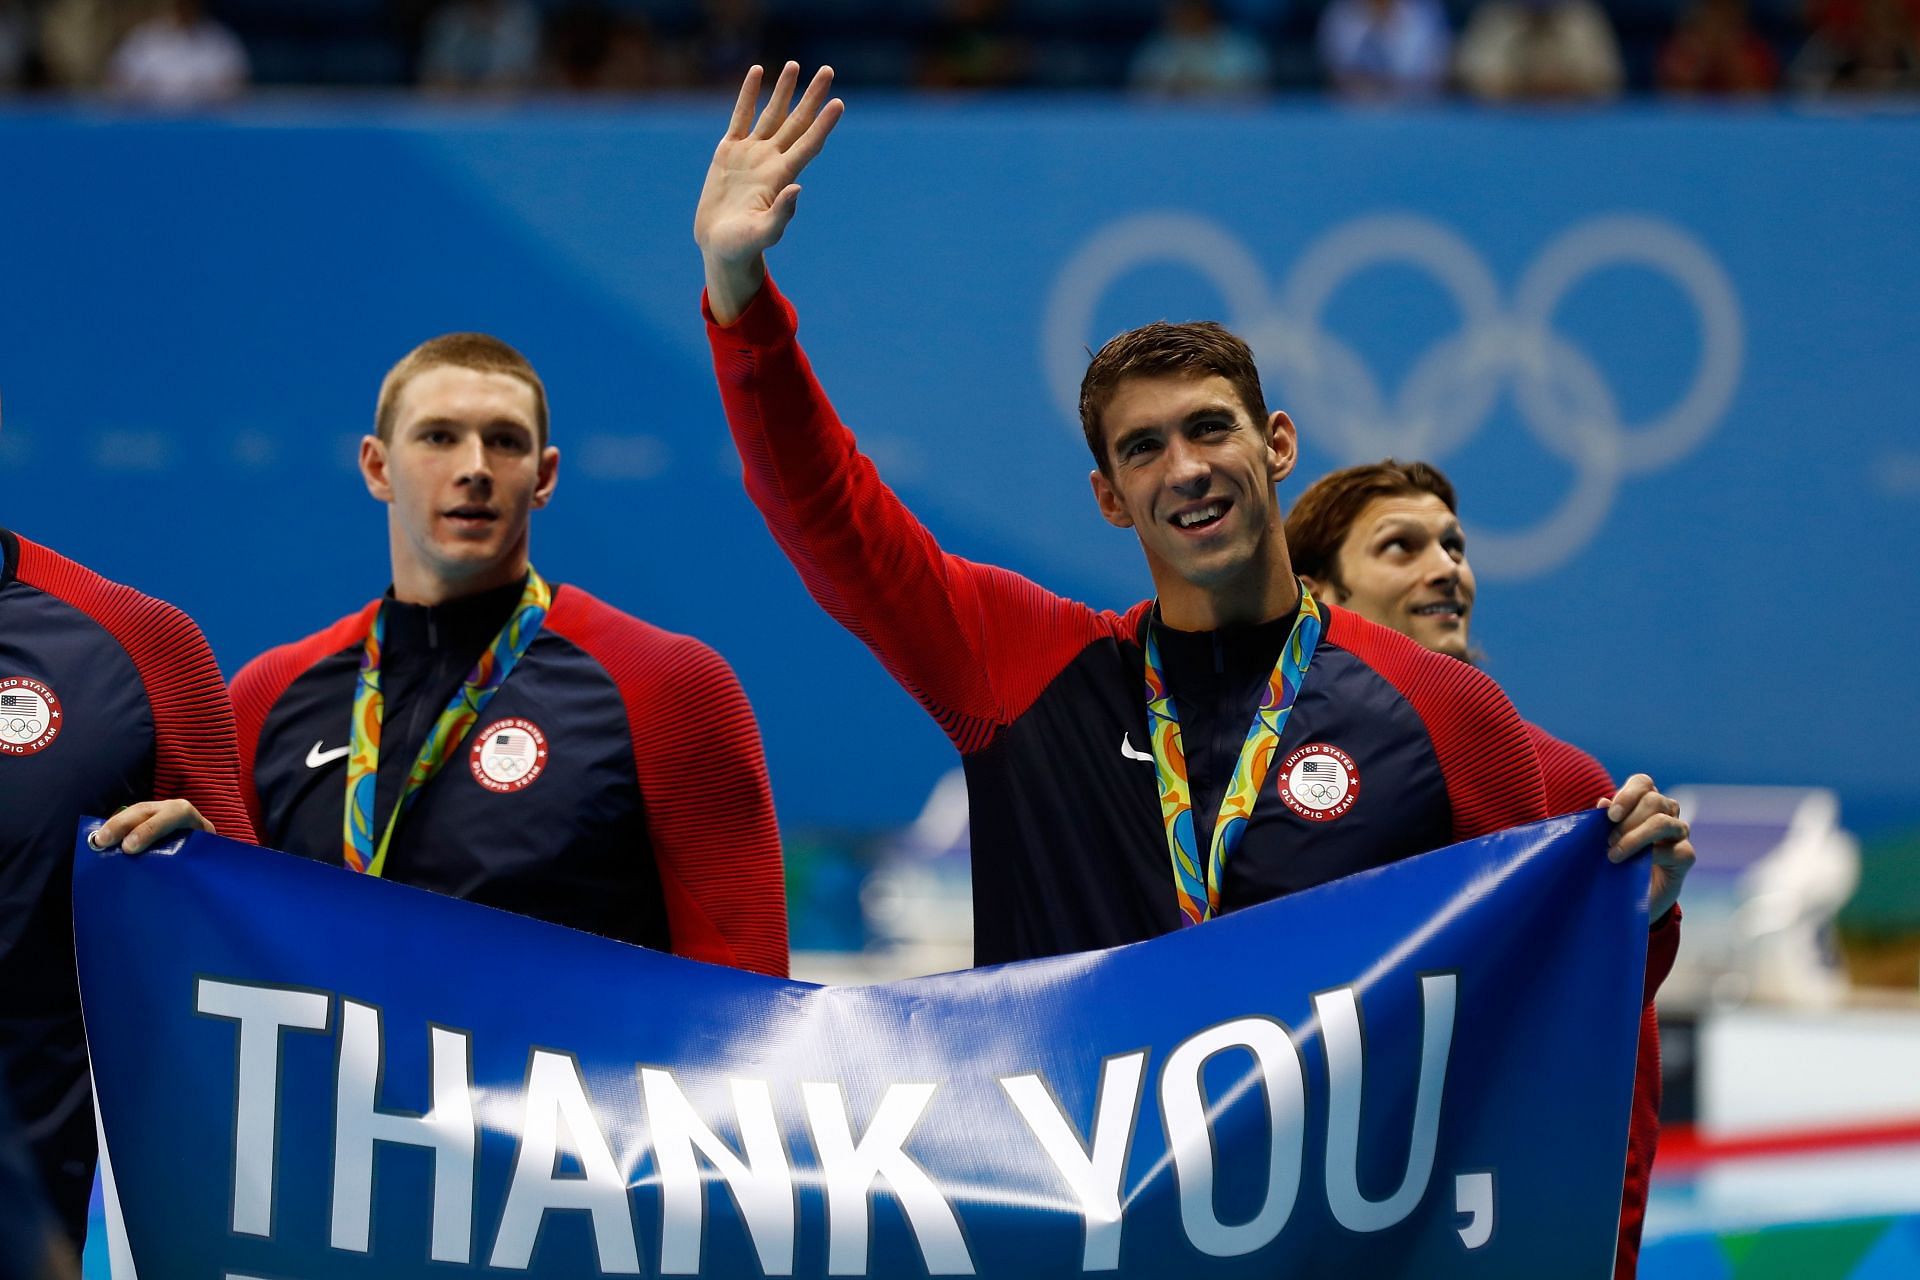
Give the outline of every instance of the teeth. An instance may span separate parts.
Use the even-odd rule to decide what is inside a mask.
[[[1200,509],[1182,514],[1176,518],[1178,524],[1184,528],[1191,527],[1195,525],[1220,516],[1223,512],[1222,506],[1217,503]]]

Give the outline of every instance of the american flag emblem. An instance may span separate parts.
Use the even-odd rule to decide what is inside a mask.
[[[32,678],[20,676],[0,676],[0,755],[16,757],[35,754],[45,749],[59,736],[63,721],[60,699],[51,688]]]
[[[482,786],[498,795],[518,791],[533,783],[544,771],[548,756],[546,735],[532,721],[518,717],[507,717],[487,725],[476,735],[470,757],[472,776]]]
[[[1328,822],[1342,817],[1351,809],[1360,789],[1360,777],[1354,761],[1346,752],[1327,742],[1314,742],[1296,749],[1280,762],[1281,777],[1277,788],[1281,801],[1295,814],[1315,822]]]

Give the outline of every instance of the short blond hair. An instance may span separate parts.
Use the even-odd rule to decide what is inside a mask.
[[[383,441],[391,442],[400,395],[414,377],[434,367],[449,366],[516,377],[532,389],[535,405],[536,448],[545,449],[549,434],[549,414],[544,384],[530,362],[516,349],[500,339],[482,333],[451,333],[422,342],[392,367],[382,380],[377,399],[375,433]]]

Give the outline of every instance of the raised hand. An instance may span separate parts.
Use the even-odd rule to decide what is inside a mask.
[[[794,214],[801,189],[795,179],[820,150],[845,109],[839,98],[828,99],[834,74],[829,66],[820,68],[797,103],[792,102],[800,71],[798,63],[785,64],[757,121],[753,118],[764,74],[756,65],[745,76],[727,131],[717,147],[695,213],[694,234],[705,261],[709,304],[716,320],[725,325],[736,319],[764,281],[764,251],[779,241]]]

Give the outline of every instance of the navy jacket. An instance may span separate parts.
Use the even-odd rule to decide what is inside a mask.
[[[106,816],[136,801],[174,797],[189,799],[222,834],[249,841],[253,832],[239,794],[235,732],[219,671],[198,629],[181,611],[104,578],[22,537],[0,529],[0,964],[0,1072],[53,1203],[75,1244],[82,1238],[95,1158],[95,1131],[74,965],[71,903],[72,852],[82,815]]]

